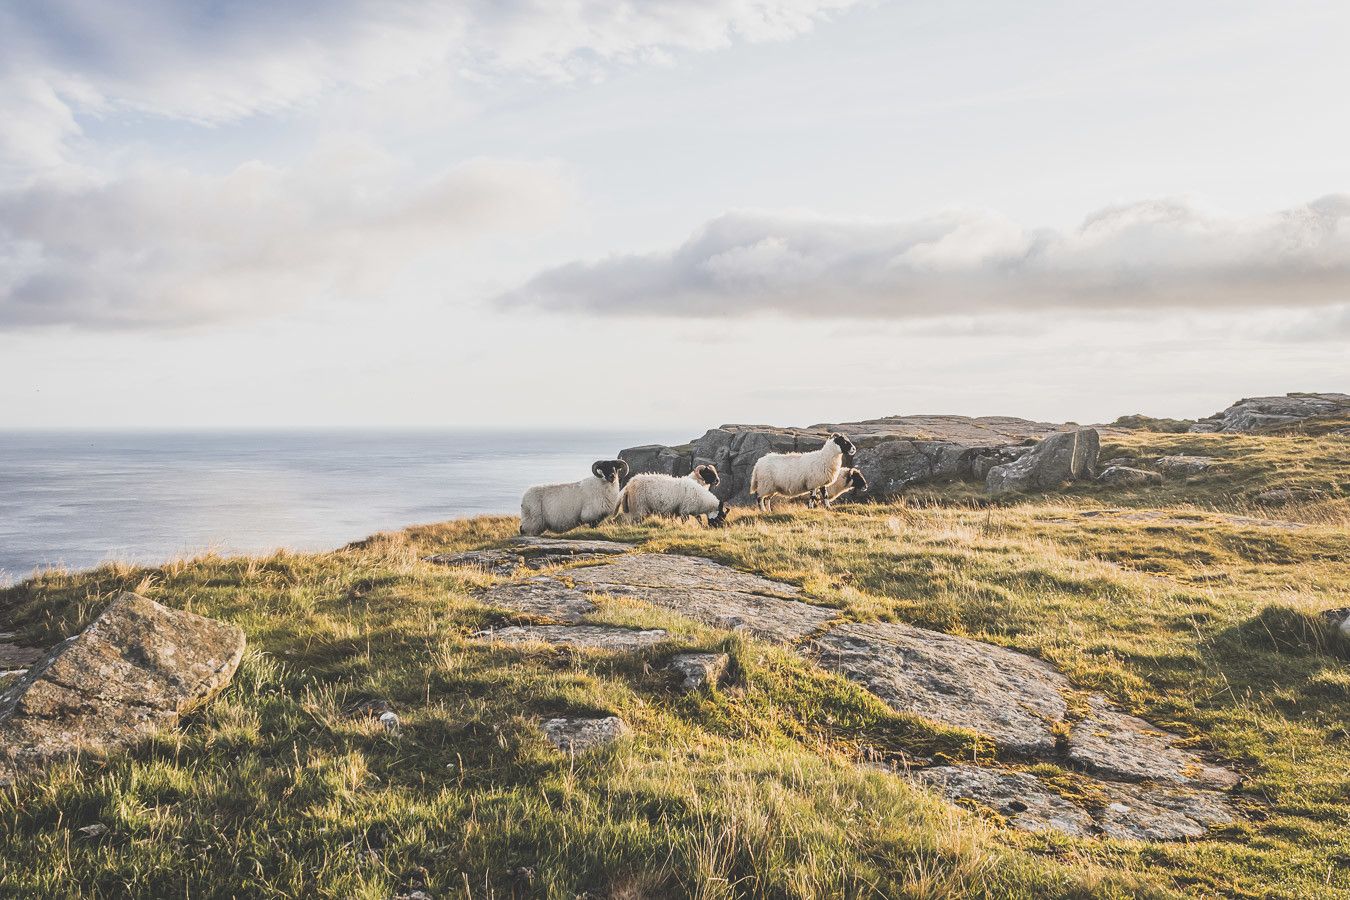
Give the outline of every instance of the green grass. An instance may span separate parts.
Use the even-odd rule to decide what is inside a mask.
[[[81,628],[120,589],[240,624],[251,645],[234,683],[172,730],[121,755],[73,761],[0,794],[0,895],[19,897],[389,897],[422,883],[440,897],[905,897],[1350,896],[1350,652],[1316,617],[1321,609],[1350,606],[1347,439],[1328,435],[1218,436],[1137,432],[1108,438],[1107,455],[1197,452],[1222,460],[1212,476],[1125,492],[1086,486],[1060,495],[975,506],[961,485],[916,502],[757,514],[741,510],[722,531],[667,523],[603,527],[582,534],[643,542],[648,550],[696,553],[796,583],[852,619],[904,621],[987,640],[1050,659],[1082,690],[1097,690],[1236,767],[1246,778],[1236,797],[1243,819],[1190,843],[1148,844],[1024,834],[944,803],[874,761],[995,759],[995,749],[972,735],[893,713],[864,691],[785,652],[627,601],[604,603],[599,620],[670,627],[673,643],[635,656],[480,644],[472,632],[519,618],[481,606],[473,597],[491,577],[424,564],[423,554],[489,545],[514,533],[514,519],[496,517],[412,528],[328,554],[187,560],[152,569],[110,565],[85,574],[45,573],[0,594],[0,627],[31,643],[51,643]],[[635,734],[608,750],[573,760],[551,751],[534,728],[540,718],[564,713],[621,714]],[[674,648],[723,649],[733,660],[721,689],[682,696],[661,663]],[[1260,513],[1310,522],[1299,530],[1247,525],[1224,514],[1253,512],[1252,496],[1271,486],[1316,486],[1326,500]],[[351,707],[371,698],[390,700],[404,726],[397,738]],[[1084,512],[1167,508],[1167,524]],[[1069,791],[1082,787],[1072,774],[1044,765],[1037,770]],[[109,830],[91,838],[78,830],[94,823]]]

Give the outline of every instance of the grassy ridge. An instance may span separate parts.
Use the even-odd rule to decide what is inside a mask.
[[[1221,457],[1216,473],[1131,493],[1087,486],[1062,495],[974,508],[959,485],[925,502],[740,515],[718,532],[667,523],[603,527],[587,534],[644,543],[649,550],[696,553],[797,583],[850,618],[907,621],[1024,650],[1054,662],[1079,688],[1099,690],[1242,771],[1241,821],[1194,842],[1156,845],[1023,834],[951,807],[872,763],[993,757],[994,749],[974,736],[894,714],[862,690],[775,648],[701,627],[630,601],[603,602],[599,620],[670,628],[673,644],[633,656],[481,645],[472,632],[513,620],[474,601],[489,576],[426,565],[423,554],[485,546],[514,533],[514,519],[485,518],[408,529],[329,554],[190,560],[152,569],[109,566],[83,574],[48,573],[0,593],[0,629],[46,644],[75,631],[123,588],[242,625],[251,647],[234,684],[172,732],[111,760],[79,760],[0,795],[0,895],[20,897],[392,896],[425,883],[436,896],[666,897],[984,896],[997,897],[1214,896],[1272,897],[1349,896],[1350,681],[1345,644],[1319,621],[1318,610],[1350,605],[1347,449],[1344,437],[1131,434],[1111,438],[1107,455],[1194,452]],[[533,723],[560,713],[619,713],[635,729],[633,739],[573,761],[547,750]],[[673,648],[724,649],[734,659],[723,689],[684,697],[660,666]],[[1230,518],[1269,486],[1316,486],[1326,499],[1265,514],[1305,519],[1304,529],[1273,528]],[[389,699],[404,723],[397,738],[352,708],[369,699]],[[1035,769],[1069,792],[1090,789],[1074,774],[1043,765]],[[1145,507],[1169,510],[1163,520],[1127,516]],[[108,826],[101,837],[79,832],[90,823]]]

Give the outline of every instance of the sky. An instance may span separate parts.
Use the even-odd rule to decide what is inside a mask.
[[[1198,418],[1247,395],[1350,389],[1350,121],[1345,113],[1350,5],[1321,3],[871,2],[856,0],[668,0],[660,3],[209,0],[14,0],[0,4],[0,428],[593,427],[699,431],[728,421],[800,425],[917,412],[1023,416],[1050,421],[1103,422],[1128,413]]]

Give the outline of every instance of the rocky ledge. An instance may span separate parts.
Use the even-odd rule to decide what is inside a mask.
[[[622,450],[618,455],[628,463],[632,473],[653,472],[682,476],[706,462],[715,465],[722,479],[714,492],[734,504],[750,504],[749,481],[755,462],[769,452],[800,452],[818,449],[832,431],[846,435],[859,449],[853,464],[864,472],[871,492],[881,497],[892,495],[912,484],[946,480],[986,481],[992,469],[1014,463],[1047,436],[1081,431],[1076,425],[1039,422],[1013,417],[970,417],[946,415],[889,416],[860,422],[822,423],[802,428],[755,425],[724,425],[687,444],[678,446],[648,445]],[[1004,490],[1030,489],[1045,484],[1091,476],[1095,460],[1095,449],[1089,461],[1086,443],[1065,471],[1033,476],[1014,470]]]
[[[1339,416],[1350,416],[1350,393],[1290,393],[1285,395],[1242,399],[1221,412],[1197,422],[1188,430],[1201,433],[1224,432],[1247,432],[1269,427],[1296,424],[1311,419]]]
[[[950,798],[1003,816],[1015,828],[1059,831],[1071,835],[1160,840],[1194,837],[1237,817],[1227,795],[1239,781],[1237,774],[1184,746],[1181,738],[1115,707],[1105,696],[1078,690],[1048,662],[990,643],[899,623],[867,623],[842,620],[840,611],[813,603],[797,587],[696,557],[647,553],[634,548],[598,563],[567,568],[521,582],[504,581],[486,588],[481,599],[488,605],[562,623],[484,633],[483,640],[551,644],[602,653],[642,652],[660,656],[666,632],[583,624],[601,596],[631,597],[717,628],[731,629],[784,647],[825,670],[852,681],[898,712],[978,734],[994,747],[998,764],[947,766],[919,770],[913,777]],[[543,731],[557,747],[574,751],[613,740],[626,729],[612,719],[549,721]],[[684,690],[714,686],[727,658],[723,655],[682,653],[665,662]],[[1063,776],[1051,779],[1020,768],[1047,762],[1059,768]],[[566,540],[535,539],[566,546]]]

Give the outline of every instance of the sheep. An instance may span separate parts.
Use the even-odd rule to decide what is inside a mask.
[[[593,476],[571,483],[540,485],[532,486],[524,493],[521,504],[520,534],[536,536],[546,531],[562,532],[584,525],[596,525],[617,511],[621,479],[628,474],[628,464],[622,460],[602,460],[594,463],[591,469]]]
[[[869,487],[863,474],[859,469],[850,467],[841,467],[835,479],[828,485],[820,489],[820,500],[828,510],[831,506],[832,502],[841,496],[851,491],[858,495],[863,494]],[[818,501],[814,491],[808,498],[808,506],[814,507]]]
[[[769,453],[758,460],[752,471],[750,489],[758,498],[760,510],[771,511],[771,499],[777,496],[792,497],[813,492],[829,485],[834,481],[845,458],[851,460],[856,448],[844,435],[833,432],[821,448],[807,453]]]
[[[689,476],[677,477],[661,474],[639,474],[630,479],[620,495],[620,508],[626,521],[632,522],[653,515],[706,517],[708,526],[719,527],[725,524],[726,510],[725,502],[716,497],[710,489],[720,481],[714,465],[699,465]]]

